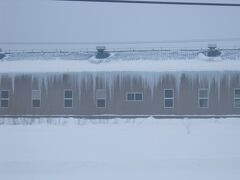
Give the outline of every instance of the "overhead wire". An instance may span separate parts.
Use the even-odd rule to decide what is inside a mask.
[[[56,0],[59,1],[68,1],[85,2],[90,2],[107,3],[117,3],[134,4],[147,4],[164,5],[173,5],[190,6],[214,6],[231,7],[240,7],[240,3],[224,3],[212,2],[214,3],[208,2],[193,2],[189,1],[185,2],[179,1],[164,1],[140,0]]]

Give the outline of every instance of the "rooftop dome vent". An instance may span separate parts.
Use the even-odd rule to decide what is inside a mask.
[[[216,49],[217,47],[217,45],[215,44],[208,44],[208,48],[211,49]]]
[[[207,56],[210,57],[217,57],[221,55],[221,53],[220,49],[218,49],[216,44],[208,44],[208,49],[206,53]]]
[[[5,56],[4,52],[3,54],[1,47],[0,50],[0,59],[3,59]]]
[[[104,46],[98,46],[96,47],[97,51],[96,58],[99,59],[104,59],[110,56],[110,54],[104,50],[106,50],[106,47]]]

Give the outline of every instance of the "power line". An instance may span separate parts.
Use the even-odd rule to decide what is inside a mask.
[[[1,45],[85,45],[104,44],[144,44],[163,44],[182,43],[192,43],[211,42],[239,42],[240,40],[240,38],[236,38],[227,38],[209,39],[198,39],[180,40],[171,40],[153,41],[115,41],[109,42],[111,41],[99,42],[0,42]]]
[[[142,0],[144,1],[138,0],[56,0],[59,1],[70,1],[87,2],[91,2],[108,3],[119,3],[136,4],[151,4],[168,5],[178,5],[195,6],[214,6],[231,7],[240,7],[240,3],[217,3],[199,2],[177,2],[159,1],[150,1]]]

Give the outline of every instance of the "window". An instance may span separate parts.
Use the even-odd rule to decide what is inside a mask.
[[[41,105],[41,91],[39,90],[32,90],[32,107],[35,108],[39,108]]]
[[[9,91],[5,90],[1,91],[0,92],[0,107],[4,108],[8,108],[9,104]]]
[[[134,93],[128,93],[127,96],[127,100],[130,101],[134,101]]]
[[[234,89],[234,107],[240,108],[240,89]]]
[[[64,90],[64,107],[67,108],[72,108],[73,104],[73,95],[72,90]]]
[[[142,101],[143,99],[143,94],[141,93],[135,93],[135,100],[138,101]]]
[[[135,93],[127,93],[127,100],[130,101],[142,101],[143,99],[143,93],[137,93],[139,92]]]
[[[102,108],[106,107],[105,99],[97,99],[97,106],[98,108]]]
[[[105,108],[106,106],[106,90],[104,89],[97,89],[96,92],[96,107],[99,108]]]
[[[165,89],[164,92],[164,107],[167,108],[173,108],[174,104],[174,95],[173,91],[174,93],[173,89]]]
[[[208,89],[199,89],[198,93],[199,103],[199,107],[202,108],[208,108],[209,102],[209,94]]]

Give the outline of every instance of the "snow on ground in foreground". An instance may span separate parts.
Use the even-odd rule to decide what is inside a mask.
[[[157,180],[161,179],[170,180],[177,180],[181,179],[186,180],[240,180],[240,119],[229,118],[225,119],[154,119],[152,118],[140,119],[82,120],[70,119],[52,120],[51,119],[37,120],[31,125],[14,125],[2,124],[6,120],[1,119],[2,125],[0,127],[0,179],[7,180],[64,180],[68,179],[95,180]]]

